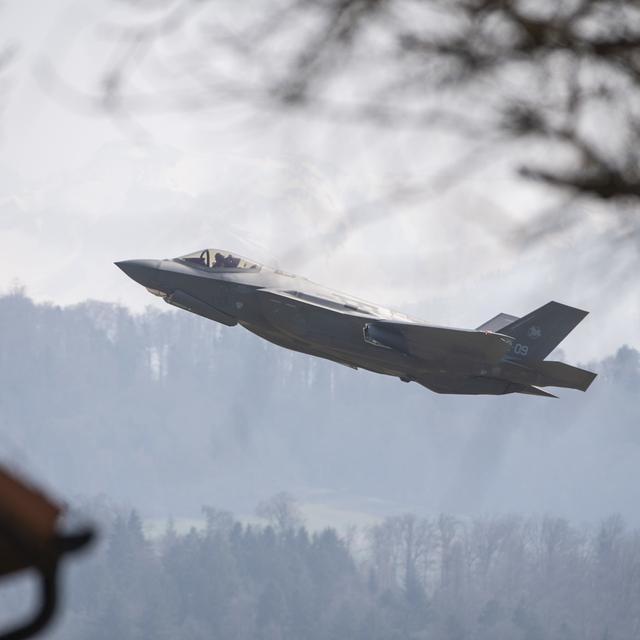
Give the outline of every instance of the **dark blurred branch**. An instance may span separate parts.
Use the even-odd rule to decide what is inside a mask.
[[[280,0],[271,4],[251,3],[239,5],[198,0],[130,2],[122,19],[103,30],[117,47],[114,61],[104,69],[92,99],[99,108],[120,115],[146,109],[207,109],[229,101],[273,109],[300,109],[336,120],[445,131],[460,136],[464,145],[469,137],[501,141],[501,149],[514,157],[520,176],[555,189],[606,203],[640,199],[640,5],[634,0],[571,0],[528,2],[521,0]],[[544,163],[534,154],[544,148]]]
[[[553,186],[567,188],[586,195],[596,196],[605,200],[626,197],[640,198],[640,181],[628,181],[616,171],[605,167],[591,173],[577,171],[570,173],[549,172],[542,169],[523,167],[519,173],[524,177],[544,182]]]

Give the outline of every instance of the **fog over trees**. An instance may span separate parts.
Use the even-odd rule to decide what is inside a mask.
[[[281,350],[238,328],[227,329],[183,312],[148,311],[138,316],[115,304],[93,302],[67,307],[35,303],[18,291],[0,299],[0,372],[2,437],[5,454],[20,467],[66,496],[107,495],[117,502],[137,508],[143,517],[199,517],[202,505],[213,505],[242,515],[253,514],[257,504],[286,489],[303,505],[325,505],[382,516],[408,511],[428,515],[442,511],[467,515],[491,513],[546,513],[593,522],[614,512],[639,525],[640,463],[639,429],[640,354],[625,346],[599,362],[581,363],[600,373],[588,393],[563,391],[557,400],[521,396],[483,397],[437,396],[420,387]]]
[[[170,525],[161,537],[152,539],[145,535],[137,512],[111,511],[94,502],[93,509],[105,521],[103,541],[98,551],[70,571],[68,585],[69,606],[58,625],[47,636],[67,640],[132,639],[309,640],[379,640],[400,639],[461,640],[511,640],[635,638],[640,632],[640,530],[628,530],[621,519],[612,517],[593,527],[578,527],[561,518],[505,516],[462,519],[446,514],[423,519],[410,515],[391,517],[367,530],[359,549],[333,529],[311,532],[306,528],[243,524],[226,512],[208,509],[206,527],[180,534]]]

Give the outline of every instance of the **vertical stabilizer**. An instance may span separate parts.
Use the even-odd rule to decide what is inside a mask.
[[[543,360],[577,325],[586,316],[588,312],[552,301],[521,318],[503,327],[500,331],[503,334],[514,338],[511,350],[507,356],[507,360],[524,361],[530,361]]]

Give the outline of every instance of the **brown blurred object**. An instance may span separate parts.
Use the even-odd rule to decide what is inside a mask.
[[[0,467],[0,577],[9,576],[23,570],[32,569],[39,573],[41,588],[41,605],[31,620],[0,634],[0,640],[16,640],[33,636],[50,622],[56,610],[57,598],[57,571],[59,562],[63,555],[84,548],[93,537],[93,531],[87,527],[68,533],[61,533],[58,527],[65,510],[63,506],[57,504],[44,494],[15,476],[6,469]]]

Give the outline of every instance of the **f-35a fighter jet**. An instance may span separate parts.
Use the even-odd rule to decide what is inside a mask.
[[[588,313],[556,302],[550,302],[521,318],[501,313],[472,331],[428,325],[404,315],[328,289],[301,277],[268,267],[223,250],[207,249],[170,260],[128,260],[115,263],[131,278],[172,305],[229,326],[239,324],[268,341],[292,350],[324,358],[356,369],[360,368],[396,377],[405,382],[413,381],[438,393],[498,395],[512,393],[556,397],[541,388],[549,386],[586,390],[597,374],[564,363],[545,359]]]

